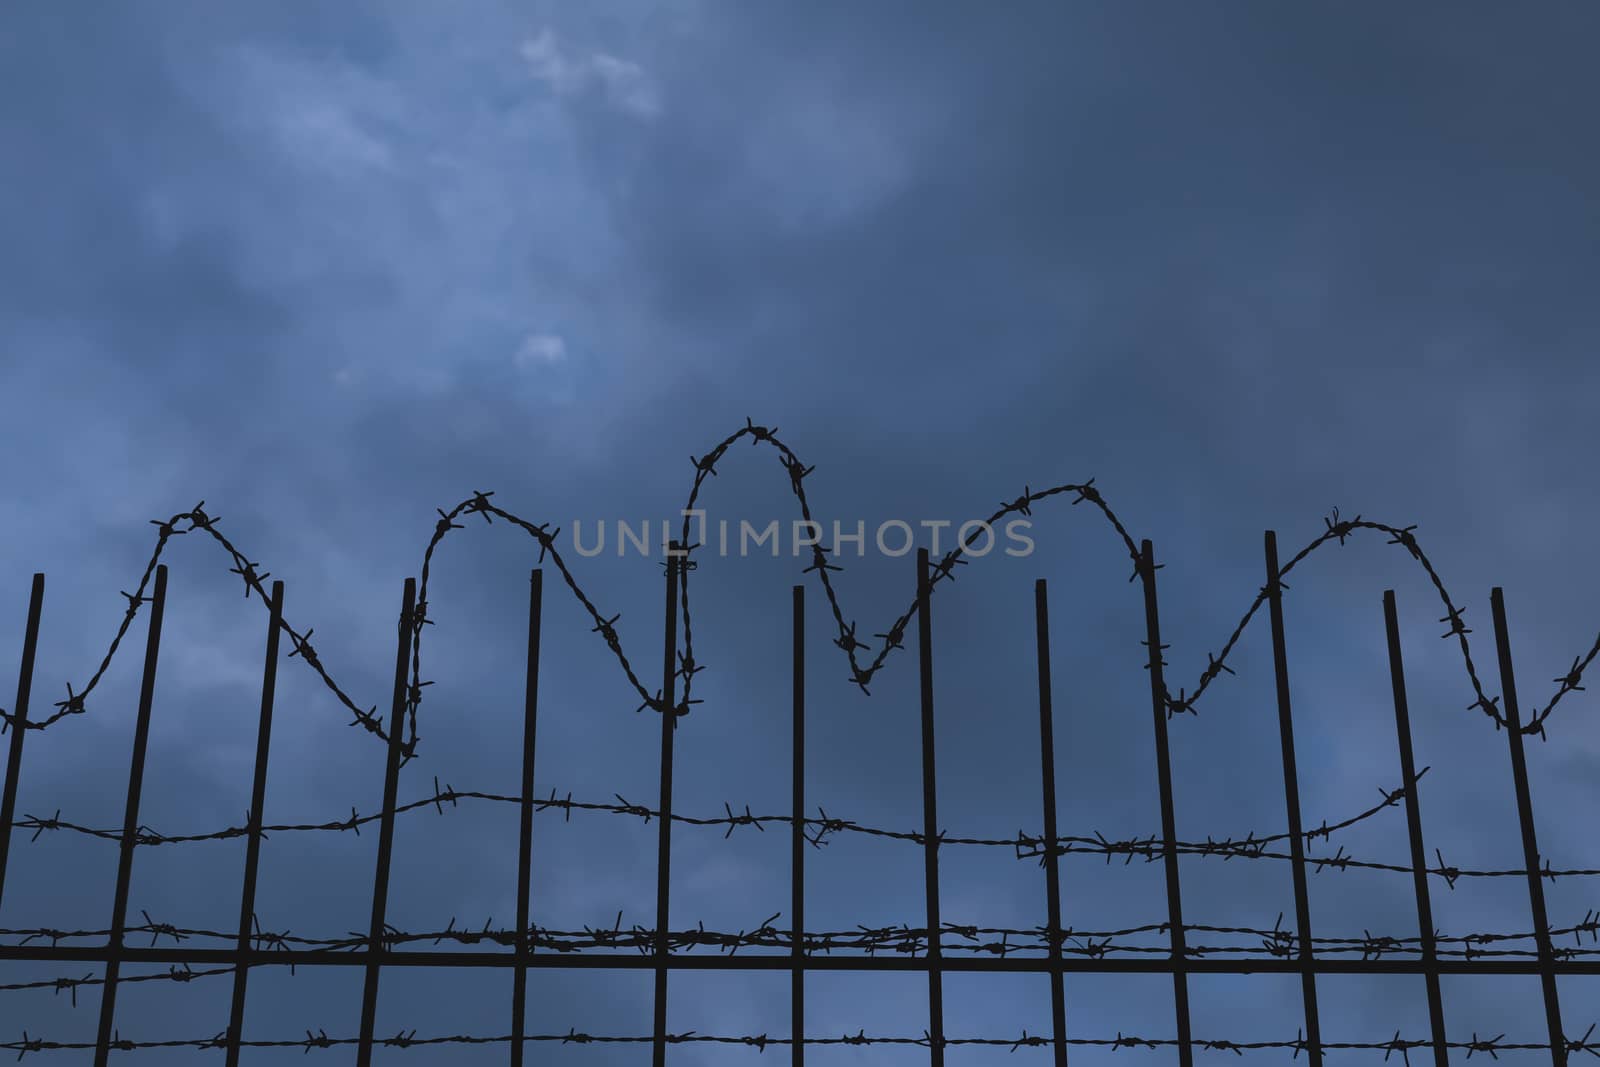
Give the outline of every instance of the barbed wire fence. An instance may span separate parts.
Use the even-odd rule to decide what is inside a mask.
[[[1561,1066],[1577,1051],[1600,1057],[1600,1039],[1564,1030],[1556,978],[1599,973],[1600,912],[1554,926],[1547,916],[1543,883],[1600,876],[1598,869],[1557,869],[1538,853],[1524,743],[1527,735],[1547,739],[1545,722],[1600,651],[1600,636],[1563,678],[1547,704],[1523,721],[1518,707],[1501,591],[1490,594],[1502,694],[1485,695],[1458,609],[1409,527],[1328,516],[1325,532],[1280,567],[1274,533],[1266,533],[1267,580],[1190,695],[1165,685],[1152,542],[1136,543],[1090,480],[1022,494],[993,513],[988,526],[1069,492],[1099,508],[1128,551],[1143,592],[1162,827],[1146,837],[1119,840],[1057,833],[1046,583],[1035,583],[1044,829],[1007,839],[956,837],[937,829],[930,596],[940,582],[953,580],[976,534],[935,562],[920,549],[913,603],[883,632],[876,656],[846,619],[829,574],[841,568],[818,543],[805,573],[817,572],[855,683],[863,692],[915,620],[921,673],[923,828],[897,830],[804,811],[804,586],[793,587],[793,808],[785,814],[758,815],[727,802],[722,816],[688,816],[672,811],[673,739],[690,708],[693,677],[705,668],[693,654],[688,575],[697,567],[689,526],[706,479],[740,438],[776,448],[805,522],[815,523],[802,480],[812,472],[769,428],[748,424],[697,459],[680,538],[668,546],[662,685],[650,691],[624,652],[615,624],[590,601],[555,545],[558,533],[499,508],[481,491],[439,515],[417,579],[404,583],[388,729],[338,686],[309,641],[282,617],[283,588],[221,533],[202,505],[160,521],[155,548],[99,668],[42,719],[28,716],[45,580],[34,574],[15,710],[0,710],[10,740],[0,825],[0,904],[13,837],[64,833],[119,843],[118,878],[110,926],[92,929],[0,928],[0,959],[99,965],[99,973],[0,985],[8,997],[101,988],[99,1029],[94,1042],[55,1041],[26,1033],[0,1047],[22,1056],[53,1050],[93,1050],[98,1066],[114,1051],[178,1047],[223,1049],[231,1067],[243,1048],[355,1048],[358,1064],[370,1064],[374,1049],[500,1043],[520,1065],[527,1042],[650,1044],[658,1067],[668,1045],[699,1042],[787,1048],[798,1065],[807,1046],[884,1044],[924,1046],[937,1066],[951,1046],[1049,1047],[1062,1065],[1069,1047],[1173,1049],[1186,1067],[1196,1051],[1290,1050],[1319,1065],[1326,1050],[1430,1051],[1444,1065],[1452,1048],[1470,1054],[1543,1049]],[[1384,605],[1402,782],[1366,811],[1308,828],[1300,808],[1281,606],[1286,574],[1316,549],[1364,530],[1384,532],[1422,566],[1445,606],[1446,638],[1457,637],[1477,708],[1507,735],[1525,860],[1521,869],[1472,870],[1426,859],[1414,762],[1394,593],[1384,592]],[[417,754],[422,632],[428,619],[427,582],[435,549],[472,514],[502,518],[533,537],[587,613],[646,708],[661,713],[661,791],[657,806],[536,795],[533,780],[543,568],[531,573],[521,793],[507,795],[434,786],[432,796],[399,803],[398,771]],[[203,531],[225,550],[236,573],[267,609],[268,629],[252,801],[243,824],[210,831],[164,835],[138,821],[167,577],[160,557],[172,538]],[[1187,842],[1176,838],[1168,723],[1196,706],[1261,604],[1269,606],[1288,829]],[[520,808],[518,916],[514,926],[402,932],[385,921],[396,817],[430,807],[442,815],[465,799]],[[384,796],[379,812],[311,824],[265,825],[261,816],[281,637],[386,752]],[[82,714],[143,604],[151,607],[124,826],[92,828],[54,814],[15,816],[24,736]],[[656,922],[554,931],[528,922],[532,816],[542,811],[597,813],[656,822],[659,831]],[[739,932],[667,929],[672,826],[763,828],[787,823],[792,836],[791,926],[773,927],[781,912]],[[270,833],[357,832],[375,822],[380,830],[370,928],[337,936],[299,936],[263,929],[254,901],[260,842]],[[917,924],[841,931],[806,931],[802,887],[805,847],[822,848],[835,834],[857,834],[916,843],[924,854],[926,913]],[[381,1037],[374,1030],[379,977],[385,965],[511,967],[515,978],[509,1034]],[[136,849],[242,837],[248,844],[238,929],[196,930],[154,920],[128,922],[129,883]],[[525,1032],[524,1004],[528,969],[562,968],[584,953],[607,956],[603,966],[654,971],[654,1031],[645,1037]],[[696,947],[716,949],[719,969],[791,972],[791,1036],[672,1033],[666,1029],[667,975]],[[366,970],[358,1036],[245,1039],[241,1026],[249,973],[261,966],[360,966]],[[915,971],[927,974],[930,1024],[920,1036],[809,1035],[802,1028],[806,971]],[[1032,928],[979,927],[942,921],[938,896],[940,850],[958,847],[1013,850],[1017,860],[1037,858],[1046,876],[1047,922]],[[1179,856],[1287,863],[1294,881],[1295,911],[1289,928],[1224,927],[1183,921]],[[1059,859],[1076,853],[1164,864],[1168,914],[1154,922],[1113,930],[1065,926],[1060,915]],[[1190,975],[1274,973],[1300,976],[1304,1017],[1293,1039],[1250,1041],[1195,1036],[1187,1000]],[[1427,984],[1430,1033],[1380,1042],[1340,1042],[1321,1035],[1315,977],[1327,974],[1420,974]],[[1311,932],[1307,876],[1357,868],[1412,876],[1420,936],[1319,937]],[[1048,974],[1052,988],[1052,1034],[954,1038],[943,1031],[942,977],[951,972]],[[1079,1036],[1065,1027],[1064,974],[1169,974],[1174,988],[1175,1037]],[[188,982],[225,976],[234,982],[229,1026],[209,1036],[167,1040],[125,1040],[115,1026],[116,989],[132,982]],[[1545,1017],[1543,1041],[1445,1034],[1439,979],[1456,974],[1532,975],[1540,978]],[[1432,922],[1430,881],[1453,889],[1461,878],[1514,878],[1528,884],[1533,930],[1444,934]],[[1405,812],[1411,854],[1406,864],[1349,856],[1333,836],[1392,810]],[[169,972],[121,976],[122,963],[169,964]],[[464,951],[487,942],[508,952]]]

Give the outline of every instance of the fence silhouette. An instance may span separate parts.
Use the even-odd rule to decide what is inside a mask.
[[[1452,1048],[1471,1054],[1544,1048],[1558,1066],[1580,1051],[1600,1057],[1600,1039],[1565,1032],[1556,979],[1600,973],[1599,916],[1552,928],[1542,882],[1600,875],[1600,870],[1556,870],[1539,858],[1525,748],[1600,649],[1575,662],[1552,700],[1524,723],[1518,704],[1502,591],[1492,589],[1491,607],[1502,696],[1485,697],[1472,662],[1462,618],[1408,528],[1332,517],[1324,534],[1280,568],[1275,533],[1265,534],[1266,583],[1192,696],[1174,698],[1165,684],[1153,545],[1146,539],[1137,547],[1090,482],[1019,496],[990,522],[1069,490],[1098,505],[1129,547],[1143,595],[1161,831],[1151,837],[1118,841],[1057,833],[1048,586],[1034,584],[1043,832],[1008,839],[956,838],[938,830],[931,595],[938,581],[951,580],[968,541],[935,563],[919,548],[914,602],[885,633],[876,659],[861,667],[854,623],[846,624],[827,572],[838,569],[817,546],[812,556],[857,683],[863,688],[916,619],[924,822],[919,832],[875,827],[805,811],[805,586],[793,587],[792,809],[786,814],[689,816],[673,811],[673,739],[692,704],[693,657],[688,592],[693,550],[686,533],[667,552],[661,688],[650,694],[623,653],[614,623],[593,606],[555,549],[554,534],[494,506],[481,491],[440,517],[418,581],[404,581],[387,729],[343,692],[283,614],[284,589],[229,543],[201,508],[161,522],[158,544],[105,658],[87,685],[42,719],[28,718],[45,578],[34,574],[14,711],[2,712],[10,742],[0,824],[0,902],[17,831],[74,833],[119,842],[117,877],[110,924],[101,930],[0,929],[0,959],[99,965],[100,974],[0,985],[0,993],[102,987],[96,1041],[56,1041],[27,1034],[0,1047],[24,1055],[51,1050],[93,1050],[97,1067],[115,1050],[169,1047],[220,1048],[231,1067],[245,1047],[353,1048],[364,1067],[376,1049],[501,1042],[519,1066],[528,1042],[651,1044],[656,1067],[672,1044],[701,1042],[787,1048],[800,1065],[807,1046],[891,1044],[923,1046],[938,1067],[948,1046],[1046,1047],[1062,1066],[1070,1046],[1172,1048],[1188,1067],[1196,1050],[1286,1049],[1318,1066],[1329,1050],[1427,1051],[1442,1066]],[[1427,861],[1409,713],[1394,591],[1382,596],[1402,782],[1367,811],[1308,828],[1301,809],[1282,608],[1283,577],[1315,548],[1363,528],[1385,531],[1425,568],[1443,599],[1478,699],[1473,704],[1506,730],[1525,865],[1515,870],[1468,870]],[[501,516],[536,538],[584,607],[647,706],[661,715],[660,794],[657,807],[537,797],[535,775],[543,567],[531,571],[520,792],[513,796],[438,787],[427,797],[399,803],[399,770],[416,753],[420,660],[429,561],[459,515]],[[140,804],[167,585],[160,553],[171,536],[206,531],[231,554],[236,572],[267,607],[268,623],[250,811],[245,825],[200,834],[163,836],[140,824]],[[1195,843],[1177,839],[1168,720],[1194,707],[1259,605],[1269,606],[1287,831]],[[400,932],[386,921],[395,825],[400,814],[466,800],[512,804],[520,808],[516,927]],[[380,812],[313,824],[266,826],[262,818],[281,634],[367,730],[386,744],[384,790]],[[151,607],[122,828],[98,829],[53,817],[15,816],[25,735],[80,713],[143,604]],[[552,931],[529,923],[533,813],[590,811],[657,821],[656,922],[648,927]],[[668,929],[673,823],[735,828],[787,822],[792,833],[790,925],[735,932]],[[363,937],[315,938],[263,931],[255,918],[259,846],[266,833],[355,831],[374,822],[380,826],[369,929]],[[805,930],[805,852],[841,832],[907,840],[923,847],[926,925],[845,931]],[[138,848],[236,837],[248,843],[238,926],[222,932],[128,917],[132,865]],[[385,967],[511,968],[510,1031],[502,1036],[375,1034],[380,979]],[[636,1036],[527,1032],[524,1010],[530,968],[648,969],[654,976],[654,1032]],[[357,1036],[245,1040],[242,1022],[251,971],[265,966],[362,967],[365,976]],[[790,972],[791,1036],[670,1033],[666,1027],[669,974],[682,969]],[[980,928],[941,921],[939,851],[960,846],[1014,849],[1018,859],[1039,858],[1047,922],[1035,928]],[[803,1030],[805,973],[822,971],[926,973],[929,1025],[920,1036],[812,1035]],[[1185,923],[1179,870],[1181,855],[1287,862],[1293,876],[1294,926],[1268,930]],[[1059,858],[1075,852],[1160,862],[1164,869],[1168,917],[1160,923],[1118,930],[1087,930],[1063,924]],[[1197,1037],[1192,1031],[1188,984],[1192,976],[1247,973],[1298,975],[1304,1015],[1295,1039],[1252,1041]],[[1353,867],[1411,874],[1420,936],[1341,938],[1312,933],[1307,874]],[[1331,975],[1421,975],[1426,985],[1429,1033],[1381,1042],[1337,1041],[1321,1033],[1316,978]],[[956,972],[1046,974],[1051,982],[1052,1033],[1016,1037],[952,1037],[944,1032],[943,975]],[[1063,985],[1065,974],[1168,974],[1174,986],[1174,1037],[1080,1035],[1072,1027]],[[119,1036],[115,997],[120,984],[230,977],[232,994],[228,1028],[205,1038],[134,1041]],[[1538,976],[1544,1009],[1542,1040],[1451,1039],[1445,1029],[1440,977],[1467,974]],[[1429,877],[1453,887],[1460,878],[1513,878],[1527,882],[1533,931],[1443,936],[1433,925]],[[1410,857],[1406,865],[1308,853],[1314,843],[1399,805],[1406,812]],[[810,471],[767,429],[749,424],[699,460],[687,513],[718,459],[742,436],[778,447],[806,520],[812,518],[800,480]],[[126,963],[172,965],[168,973],[122,977]],[[1253,940],[1255,944],[1207,945],[1208,934]],[[697,945],[719,950],[716,956],[688,954]],[[150,946],[128,944],[135,934],[149,934]],[[465,950],[487,942],[502,951]]]

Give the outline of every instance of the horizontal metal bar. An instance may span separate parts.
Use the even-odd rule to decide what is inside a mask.
[[[1101,974],[1171,974],[1175,969],[1189,974],[1300,974],[1302,961],[1212,958],[1177,961],[1159,955],[1149,959],[1064,959],[1058,964],[1064,973]],[[381,953],[381,966],[462,967],[515,967],[516,954],[511,951],[398,951]],[[794,966],[791,953],[706,955],[670,954],[666,958],[671,969],[740,971],[763,970],[784,971]],[[805,971],[882,971],[923,972],[929,969],[925,957],[879,955],[875,957],[839,955],[804,956]],[[546,953],[528,957],[528,967],[548,969],[652,969],[655,955]],[[247,965],[331,965],[364,966],[370,962],[368,950],[252,950],[246,954]],[[233,964],[239,956],[234,948],[124,947],[119,952],[123,962]],[[1342,960],[1315,958],[1315,973],[1366,975],[1397,974],[1420,975],[1428,969],[1421,959]],[[987,973],[1048,973],[1053,966],[1049,958],[944,957],[939,964],[942,970]],[[104,962],[109,952],[102,946],[0,946],[0,959],[52,962]],[[1448,959],[1437,962],[1441,974],[1539,975],[1538,960],[1486,960],[1475,962]],[[1556,975],[1600,975],[1600,960],[1567,960],[1553,963]]]

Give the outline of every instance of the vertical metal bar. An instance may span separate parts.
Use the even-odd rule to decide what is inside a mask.
[[[370,1067],[371,1062],[381,958],[385,950],[386,907],[390,875],[404,710],[406,706],[406,658],[412,638],[416,585],[415,578],[407,578],[404,585],[403,600],[398,626],[398,638],[379,842],[366,963],[357,1067]]]
[[[673,745],[676,722],[675,705],[676,649],[676,600],[681,553],[679,541],[669,541],[666,565],[666,595],[661,713],[662,717],[658,857],[658,870],[655,959],[653,1067],[664,1067],[666,1047],[671,810]]]
[[[1049,947],[1054,1057],[1055,1067],[1066,1067],[1064,975],[1059,966],[1062,958],[1062,921],[1060,903],[1059,857],[1057,850],[1057,833],[1052,697],[1046,580],[1036,579],[1035,595],[1043,801],[1048,926],[1050,936]]]
[[[1281,598],[1282,588],[1275,532],[1267,529],[1265,536],[1267,582],[1286,804],[1297,926],[1305,1031],[1310,1065],[1317,1067],[1322,1063],[1322,1047],[1314,965],[1314,952],[1306,875],[1302,817],[1292,723],[1285,636]]]
[[[1490,593],[1508,731],[1523,848],[1538,955],[1547,1027],[1555,1067],[1566,1067],[1567,1053],[1562,1025],[1544,892],[1539,873],[1539,860],[1523,737],[1517,700],[1502,590],[1495,586]]]
[[[536,568],[531,571],[528,629],[528,643],[525,691],[525,714],[520,794],[521,804],[519,835],[518,885],[515,951],[518,956],[513,976],[511,1067],[522,1067],[524,1054],[527,960],[533,949],[529,937],[529,900],[531,889],[531,862],[534,772],[542,597],[542,569]]]
[[[1142,541],[1139,568],[1143,583],[1149,653],[1148,668],[1151,682],[1169,921],[1180,1067],[1193,1067],[1193,1054],[1190,1007],[1188,994],[1186,934],[1182,917],[1166,702],[1166,691],[1163,675],[1152,542],[1147,539]]]
[[[152,707],[155,675],[167,582],[167,567],[158,564],[153,594],[130,772],[110,934],[106,949],[107,957],[95,1057],[95,1067],[105,1067],[109,1054],[129,895]]]
[[[791,910],[792,916],[791,981],[791,1010],[792,1064],[796,1067],[804,1067],[804,855],[805,833],[804,810],[805,698],[804,625],[804,585],[795,585],[792,590],[792,663],[793,685],[792,721],[792,789],[793,795],[792,874]]]
[[[919,547],[917,558],[917,586],[921,708],[922,767],[928,944],[927,955],[929,981],[930,1041],[930,1061],[933,1067],[944,1067],[944,1039],[941,930],[938,872],[938,837],[936,807],[934,727],[933,720],[933,674],[930,599],[929,551]]]
[[[259,868],[259,858],[275,687],[284,585],[276,580],[271,589],[266,653],[264,666],[244,875],[237,940],[237,950],[229,1025],[227,1033],[226,1067],[238,1067],[248,972],[247,952],[250,947]]]
[[[1420,804],[1394,594],[1392,590],[1385,590],[1383,601],[1408,827],[1422,954],[1435,1063],[1436,1067],[1448,1067],[1448,1056],[1440,984],[1440,972],[1420,817]]]
[[[7,762],[7,774],[3,797],[0,801],[0,899],[2,901],[20,777],[20,764],[27,725],[27,717],[42,608],[44,577],[43,573],[34,573],[33,578],[18,683],[17,697],[10,724],[12,732]]]

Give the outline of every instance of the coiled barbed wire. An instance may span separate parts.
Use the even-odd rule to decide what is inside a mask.
[[[427,617],[427,587],[432,556],[449,531],[463,528],[456,518],[477,513],[489,524],[496,515],[529,533],[540,545],[540,563],[548,555],[618,661],[644,708],[682,716],[698,701],[691,696],[694,675],[705,668],[693,655],[688,573],[697,566],[689,539],[691,518],[706,479],[716,475],[716,465],[740,438],[776,448],[805,522],[816,524],[802,481],[814,471],[776,436],[776,430],[746,420],[746,424],[700,457],[690,457],[696,473],[683,515],[680,596],[684,649],[679,653],[683,695],[672,708],[645,687],[625,654],[615,627],[619,614],[606,618],[586,595],[558,550],[548,522],[536,525],[489,502],[492,492],[477,491],[447,512],[441,509],[424,556],[412,636],[411,679],[406,696],[407,736],[401,744],[402,763],[414,757],[418,742],[417,713],[426,683],[419,678],[422,628],[435,622]],[[203,511],[203,500],[192,509],[152,523],[159,528],[156,546],[134,593],[122,592],[129,605],[103,660],[81,692],[68,683],[66,699],[55,703],[55,713],[24,725],[38,730],[86,710],[85,700],[103,676],[142,603],[149,600],[144,591],[170,538],[204,530],[228,552],[248,598],[253,589],[266,606],[265,573],[216,528],[218,518]],[[1446,606],[1444,638],[1457,637],[1476,698],[1466,709],[1479,709],[1500,728],[1509,725],[1498,705],[1500,697],[1488,698],[1479,680],[1466,635],[1472,632],[1413,534],[1416,525],[1399,527],[1360,518],[1342,520],[1336,507],[1320,535],[1279,568],[1279,588],[1290,588],[1281,579],[1314,550],[1335,539],[1341,544],[1359,529],[1383,531],[1421,565]],[[857,653],[871,648],[856,637],[856,623],[846,621],[828,572],[843,569],[828,560],[828,551],[816,543],[806,574],[816,570],[840,635],[833,641],[849,659],[852,682],[869,696],[868,684],[892,651],[903,647],[904,632],[917,611],[916,599],[886,631],[875,635],[884,641],[874,658],[863,667]],[[1034,503],[1073,492],[1073,505],[1087,501],[1099,508],[1118,534],[1135,566],[1129,582],[1141,576],[1142,564],[1138,546],[1090,479],[1083,483],[1067,483],[1036,492],[1026,485],[1018,498],[1001,504],[986,522],[990,526],[1013,514],[1031,516]],[[354,717],[353,722],[387,743],[375,706],[364,710],[337,684],[320,661],[310,641],[312,628],[300,634],[285,620],[279,621],[297,656],[307,663]],[[1218,654],[1210,655],[1193,694],[1163,692],[1168,717],[1185,712],[1196,714],[1195,704],[1220,672],[1229,672],[1225,659],[1270,591],[1264,584]],[[1520,729],[1546,740],[1545,723],[1564,694],[1581,689],[1581,674],[1600,652],[1599,633],[1593,645],[1558,682],[1558,692]],[[930,569],[930,588],[954,578],[954,567],[968,563],[963,557],[978,533],[974,531]],[[15,725],[16,716],[0,708],[1,732]]]

